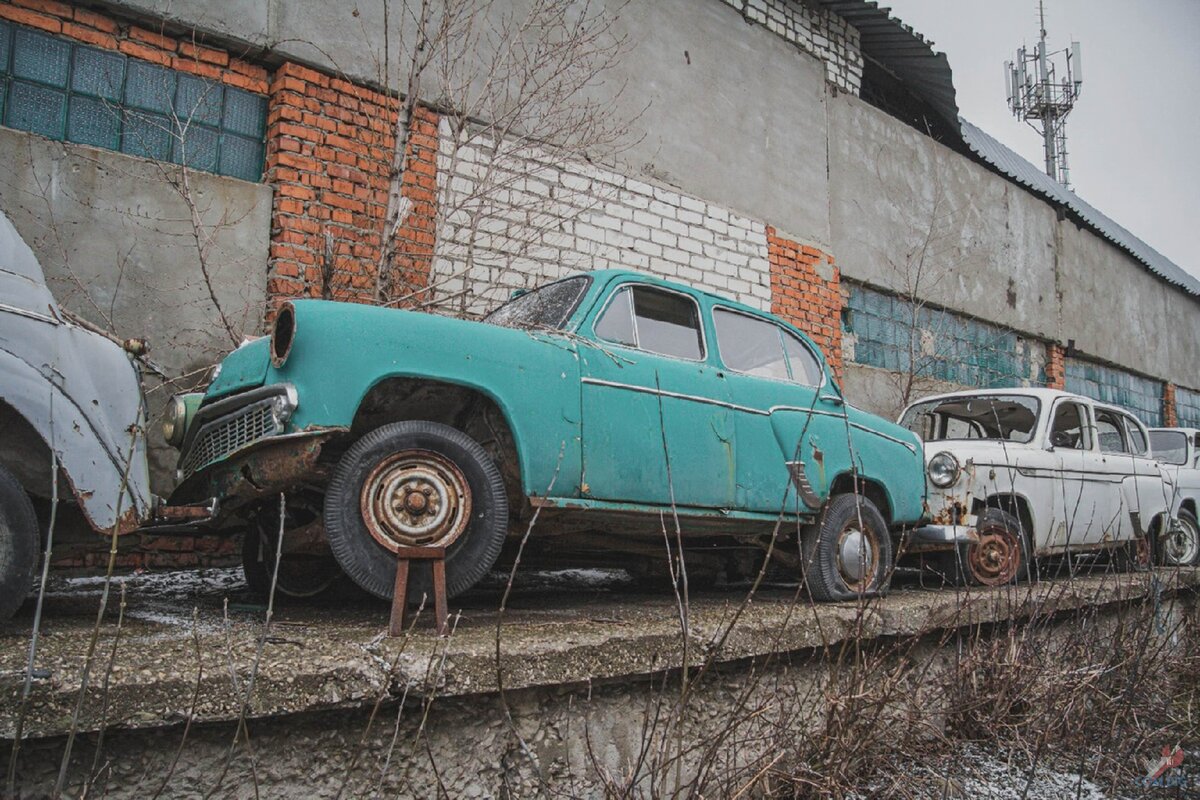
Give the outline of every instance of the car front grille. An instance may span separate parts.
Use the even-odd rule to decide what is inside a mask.
[[[257,441],[284,432],[284,424],[278,412],[279,397],[269,397],[252,403],[203,425],[194,438],[180,465],[181,478],[185,479],[212,462],[224,458]]]

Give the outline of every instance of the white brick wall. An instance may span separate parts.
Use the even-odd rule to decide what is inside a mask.
[[[576,271],[609,268],[626,268],[644,271],[729,296],[763,310],[769,310],[771,297],[765,225],[688,195],[584,163],[559,164],[549,151],[532,148],[510,148],[498,155],[483,141],[452,148],[449,132],[443,128],[438,172],[443,176],[441,199],[443,218],[431,279],[440,308],[466,315],[481,315],[508,299],[513,289],[531,287]]]
[[[827,80],[842,89],[857,94],[861,85],[863,62],[858,31],[841,17],[831,12],[812,8],[796,0],[722,0],[737,9],[747,20],[761,24],[806,52],[822,60],[826,66]]]

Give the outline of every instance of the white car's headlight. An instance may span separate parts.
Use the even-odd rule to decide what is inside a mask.
[[[940,488],[946,488],[957,482],[960,474],[960,466],[958,460],[949,452],[942,451],[934,455],[928,462],[926,471],[931,483]]]

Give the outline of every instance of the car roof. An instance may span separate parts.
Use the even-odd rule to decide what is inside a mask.
[[[1175,431],[1184,433],[1193,436],[1200,435],[1200,429],[1189,427],[1173,426],[1175,427],[1153,427],[1148,429],[1152,432],[1157,431]]]
[[[931,401],[937,401],[962,397],[1005,395],[1029,396],[1049,402],[1061,398],[1068,398],[1100,405],[1107,405],[1081,395],[1063,390],[1040,387],[1004,387],[1000,388],[963,390],[926,396],[913,401],[909,406]]]
[[[606,283],[623,280],[629,280],[676,290],[681,290],[703,296],[726,307],[773,319],[795,328],[792,324],[769,311],[758,308],[736,300],[726,295],[720,294],[686,283],[665,279],[649,273],[626,269],[599,269],[595,270],[577,272],[564,277],[564,279],[583,275],[592,276],[597,282]]]

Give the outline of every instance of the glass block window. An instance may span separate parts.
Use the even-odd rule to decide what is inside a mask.
[[[1103,402],[1124,407],[1134,413],[1141,421],[1149,426],[1161,426],[1163,422],[1163,384],[1120,369],[1069,357],[1065,362],[1065,390]]]
[[[851,285],[849,298],[843,314],[843,340],[852,360],[857,363],[971,387],[990,388],[1045,385],[1044,348],[1039,342],[1026,339],[1009,330],[933,307],[916,305],[906,299],[858,285]]]
[[[1179,426],[1184,427],[1200,428],[1200,391],[1195,391],[1177,386],[1175,392],[1177,421]]]
[[[63,140],[186,165],[196,169],[253,181],[262,180],[267,97],[209,80],[82,44],[0,20],[0,120],[5,126]]]

